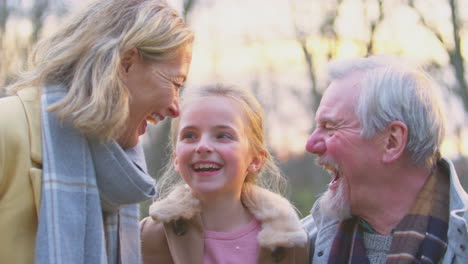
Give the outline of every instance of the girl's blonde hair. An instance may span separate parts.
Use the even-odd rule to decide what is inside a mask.
[[[286,185],[286,181],[266,145],[263,124],[264,115],[262,107],[254,96],[246,90],[232,86],[217,85],[207,86],[185,90],[181,99],[181,109],[183,110],[185,105],[192,100],[207,97],[215,96],[228,98],[239,104],[243,110],[247,118],[246,133],[250,147],[255,156],[263,152],[264,158],[264,163],[261,169],[255,173],[248,173],[244,182],[243,190],[250,185],[254,184],[280,194],[284,193]],[[175,170],[172,154],[169,163],[167,163],[162,175],[158,181],[159,199],[163,199],[175,188],[179,185],[185,183]],[[176,148],[180,118],[172,119],[169,148],[173,154]]]
[[[119,77],[118,73],[122,57],[126,51],[136,47],[139,54],[146,63],[152,63],[169,59],[181,48],[193,41],[193,33],[187,26],[177,12],[163,0],[97,0],[86,9],[72,19],[54,34],[39,42],[35,47],[29,59],[28,71],[22,74],[21,79],[6,88],[9,94],[15,94],[18,90],[28,87],[35,87],[40,90],[43,85],[56,84],[64,85],[68,91],[67,95],[57,103],[49,107],[48,111],[56,111],[60,119],[70,120],[75,127],[85,134],[98,136],[103,139],[115,139],[122,130],[129,113],[129,91]]]

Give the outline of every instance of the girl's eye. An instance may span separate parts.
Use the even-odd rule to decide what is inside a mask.
[[[180,138],[183,140],[184,139],[194,139],[196,137],[194,133],[185,133],[181,134]]]
[[[230,134],[224,133],[217,135],[217,138],[220,139],[231,139],[233,138]]]

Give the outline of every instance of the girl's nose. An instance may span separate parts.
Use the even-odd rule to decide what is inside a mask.
[[[203,153],[210,153],[214,150],[213,149],[208,139],[202,137],[198,143],[198,144],[196,148],[196,152],[200,154]]]

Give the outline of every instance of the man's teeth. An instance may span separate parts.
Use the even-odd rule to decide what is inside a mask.
[[[332,178],[331,183],[333,183],[337,181],[340,177],[340,175],[341,175],[339,170],[334,167],[330,166],[326,166],[325,168],[330,174]]]

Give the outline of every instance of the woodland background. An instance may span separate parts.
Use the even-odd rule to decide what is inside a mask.
[[[304,148],[307,138],[314,126],[314,115],[327,83],[325,72],[327,62],[336,59],[377,54],[394,54],[403,56],[424,67],[435,78],[442,88],[440,96],[444,98],[448,123],[447,135],[443,145],[443,154],[453,160],[465,190],[468,186],[468,94],[467,74],[468,42],[468,0],[235,0],[168,0],[171,4],[179,10],[196,34],[192,64],[186,88],[221,82],[243,86],[253,91],[265,109],[268,143],[290,184],[287,196],[305,217],[316,198],[325,190],[330,178],[324,171],[315,165],[313,156],[305,152]],[[0,0],[0,86],[3,87],[15,79],[19,70],[24,68],[28,53],[41,36],[48,34],[72,13],[84,7],[90,0]],[[168,156],[166,145],[169,123],[165,121],[151,128],[143,138],[150,172],[156,179]],[[147,215],[148,202],[142,204],[142,216]],[[5,96],[4,91],[0,89],[0,96]]]

